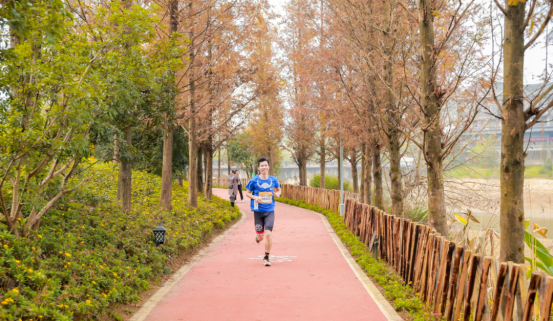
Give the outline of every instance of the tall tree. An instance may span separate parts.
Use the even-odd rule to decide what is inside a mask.
[[[505,261],[524,262],[524,212],[523,201],[525,148],[524,147],[524,133],[538,123],[544,114],[553,108],[553,103],[548,99],[553,86],[543,86],[525,109],[524,102],[526,98],[524,87],[524,61],[525,53],[537,40],[543,33],[550,22],[553,12],[553,7],[551,1],[542,1],[536,0],[530,1],[530,9],[526,10],[527,1],[506,0],[503,6],[496,0],[496,5],[504,16],[503,63],[503,87],[502,104],[494,94],[495,100],[502,122],[500,180],[500,226],[501,234],[509,237],[503,237],[500,247],[500,260]],[[546,83],[551,75],[546,75],[545,79]],[[536,22],[539,26],[534,33]]]
[[[173,141],[174,131],[173,118],[171,112],[166,116],[165,125],[165,132],[163,136],[163,158],[162,179],[162,183],[160,197],[160,206],[169,212],[172,208],[171,204],[172,190],[173,158],[172,160],[173,152]],[[178,0],[171,0],[169,6],[169,14],[170,18],[169,25],[169,36],[174,39],[177,34],[179,26],[179,17]],[[173,41],[173,45],[178,45],[178,41]],[[173,82],[175,82],[175,77],[173,77]]]

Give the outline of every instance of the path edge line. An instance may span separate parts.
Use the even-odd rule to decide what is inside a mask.
[[[306,210],[320,216],[327,230],[350,267],[353,271],[357,278],[363,285],[366,290],[386,318],[391,321],[403,321],[403,318],[399,315],[366,274],[351,255],[349,251],[342,242],[329,222],[327,217],[322,214],[312,211]]]
[[[159,288],[142,306],[128,321],[143,321],[160,301],[167,295],[181,278],[185,276],[194,265],[202,259],[204,255],[216,245],[229,233],[241,224],[246,218],[246,214],[240,209],[241,218],[224,232],[219,235],[215,238],[194,256],[188,263],[184,265],[170,278],[165,282],[163,287]]]

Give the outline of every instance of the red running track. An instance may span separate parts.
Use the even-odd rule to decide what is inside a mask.
[[[275,213],[275,224],[273,234],[273,247],[271,251],[272,267],[263,267],[264,244],[255,244],[255,234],[253,218],[248,201],[236,204],[247,215],[246,219],[203,256],[174,286],[146,317],[148,321],[205,320],[337,320],[386,320],[386,318],[353,272],[332,238],[319,215],[303,209],[277,202]],[[227,199],[227,190],[214,189],[214,195]]]

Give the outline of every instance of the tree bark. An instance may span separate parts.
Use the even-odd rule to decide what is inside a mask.
[[[341,164],[343,160],[339,157],[338,158],[338,162],[337,160],[338,169],[337,167],[338,171],[337,170],[338,174],[338,190],[340,190],[341,173],[340,168],[341,168]]]
[[[114,152],[113,159],[115,163],[119,164],[120,160],[120,145],[119,141],[118,136],[116,133],[114,136]]]
[[[364,184],[364,189],[363,193],[364,197],[362,200],[363,203],[371,205],[372,194],[371,189],[371,177],[373,164],[371,154],[371,149],[370,144],[365,144],[363,153],[364,155],[365,163],[363,164],[364,170],[364,174],[363,178]]]
[[[128,212],[131,210],[132,176],[131,159],[129,159],[129,155],[125,157],[121,157],[119,166],[118,187],[117,199],[121,204],[123,212]],[[130,127],[126,130],[125,137],[128,147],[132,146],[132,127]]]
[[[189,177],[188,179],[189,183],[188,204],[191,207],[197,207],[197,175],[196,170],[197,154],[197,138],[196,119],[195,112],[196,114],[195,97],[195,77],[194,62],[195,56],[193,24],[190,24],[189,37],[189,68],[188,72],[189,88],[189,145]],[[192,5],[193,1],[188,4],[189,8],[189,16],[193,17]]]
[[[170,212],[171,208],[172,184],[172,166],[173,144],[173,134],[174,130],[172,126],[169,126],[164,136],[163,143],[163,153],[162,176],[162,181],[160,199],[160,206],[166,210]]]
[[[380,152],[381,148],[379,142],[373,146],[373,166],[374,188],[374,200],[375,198],[374,206],[380,209],[384,209],[383,202],[383,191],[382,168],[381,163]]]
[[[388,124],[387,134],[389,142],[390,168],[391,194],[392,205],[391,214],[400,216],[403,211],[403,197],[402,182],[400,140],[400,132],[398,128],[400,124],[399,110],[396,105],[394,93],[395,89],[394,68],[393,64],[394,54],[394,41],[392,33],[393,29],[391,25],[390,17],[392,14],[392,4],[389,0],[385,5],[384,15],[385,19],[384,23],[385,27],[384,36],[385,53],[384,72],[384,79],[386,83],[386,92],[385,96],[386,112],[386,116]]]
[[[352,176],[353,192],[358,194],[359,190],[359,182],[357,166],[356,157],[356,150],[352,148],[351,153],[351,166]]]
[[[199,147],[197,151],[197,173],[196,171],[197,179],[197,191],[201,193],[203,193],[203,187],[204,189],[203,180],[203,148]]]
[[[524,207],[523,197],[524,175],[524,160],[525,156],[523,143],[525,128],[525,122],[523,100],[524,93],[523,88],[524,37],[523,30],[525,15],[525,2],[521,1],[515,6],[509,5],[509,1],[505,1],[505,8],[507,12],[505,19],[504,43],[503,47],[504,53],[503,109],[501,113],[502,119],[500,185],[501,192],[500,201],[500,227],[502,238],[500,245],[500,261],[524,262]]]
[[[365,144],[361,144],[361,176],[359,193],[361,203],[365,198],[365,175],[366,169],[365,148]]]
[[[174,129],[171,123],[171,119],[167,117],[165,126],[166,130],[163,141],[163,152],[162,175],[162,181],[160,199],[160,206],[166,210],[171,211],[172,184],[172,167],[173,145],[173,141]],[[172,0],[170,4],[170,35],[173,36],[178,30],[178,0]],[[173,100],[177,99],[174,95]]]
[[[274,176],[274,165],[273,152],[270,145],[268,145],[268,154],[270,165],[269,171],[269,175]]]
[[[302,156],[301,155],[298,163],[300,179],[300,186],[307,186],[307,168],[306,170],[307,163],[307,159],[304,157]]]
[[[209,147],[206,149],[205,154],[206,170],[205,168],[206,173],[205,178],[206,176],[205,183],[205,195],[206,199],[211,200],[212,200],[212,193],[213,171],[213,151],[211,147],[211,142],[209,142]]]
[[[326,161],[326,150],[325,146],[324,141],[323,142],[320,146],[320,188],[324,189],[326,187],[325,184],[325,173],[326,167],[325,169]]]
[[[230,175],[231,169],[231,163],[229,149],[227,144],[226,152],[227,150],[227,163],[228,171],[227,175]]]
[[[449,238],[445,205],[441,133],[440,114],[440,105],[438,97],[438,89],[436,75],[436,56],[434,40],[433,17],[433,9],[432,0],[419,0],[418,4],[419,16],[420,41],[421,55],[422,60],[421,67],[422,104],[424,111],[424,128],[423,132],[424,136],[424,149],[427,171],[428,211],[430,226],[435,228],[437,232],[441,234],[444,238]]]
[[[221,147],[219,147],[218,150],[218,179],[222,178],[221,177]]]

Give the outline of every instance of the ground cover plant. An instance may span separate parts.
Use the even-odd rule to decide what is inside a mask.
[[[17,238],[1,226],[0,233],[0,320],[95,320],[106,314],[111,304],[138,301],[140,292],[148,289],[151,283],[165,274],[171,273],[167,266],[171,260],[183,253],[194,249],[207,240],[212,232],[222,229],[240,216],[238,209],[228,206],[228,202],[215,197],[209,202],[200,195],[197,208],[186,207],[188,186],[185,181],[183,187],[173,184],[173,208],[170,213],[161,211],[159,205],[161,182],[160,177],[142,172],[133,172],[133,207],[130,213],[123,213],[116,201],[118,171],[114,164],[95,165],[93,180],[76,192],[62,199],[43,220],[39,229],[29,238]],[[158,247],[153,243],[152,230],[159,222],[167,229],[166,244]]]
[[[432,320],[446,320],[441,315],[433,313],[418,297],[414,290],[409,286],[404,284],[402,279],[382,261],[373,257],[367,246],[358,239],[347,227],[339,214],[333,211],[309,204],[303,201],[299,201],[283,198],[279,198],[277,201],[307,209],[325,215],[341,241],[345,244],[356,261],[370,278],[381,286],[384,291],[384,295],[392,304],[395,310],[399,312],[405,311],[410,319],[415,321]]]

